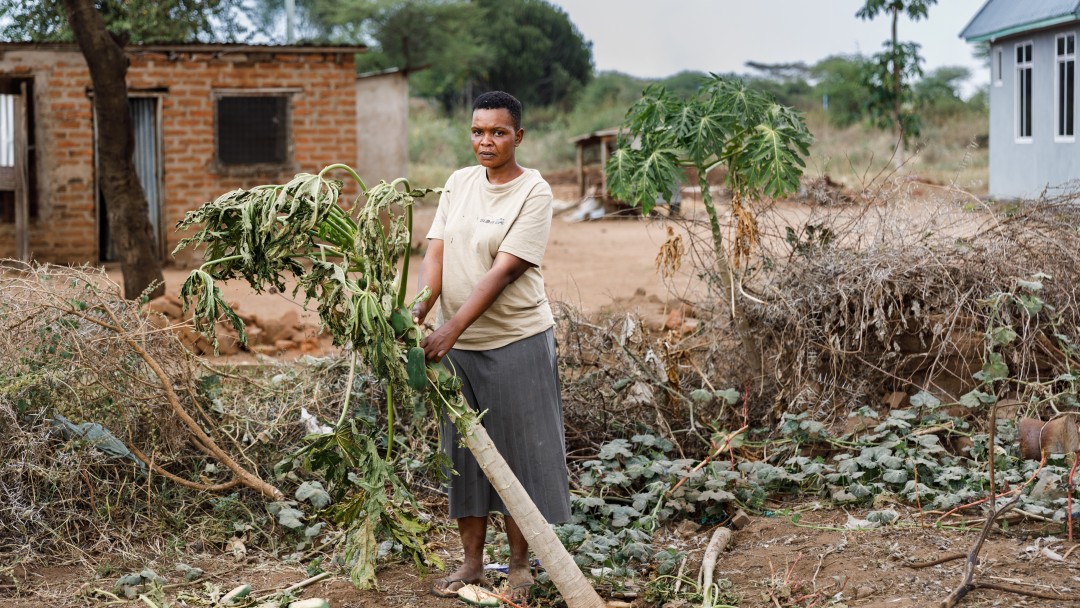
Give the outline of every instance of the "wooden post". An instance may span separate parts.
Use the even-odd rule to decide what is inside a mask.
[[[583,199],[586,193],[586,179],[584,165],[584,142],[578,141],[580,142],[576,142],[576,162],[579,187],[579,199]]]
[[[609,155],[608,152],[608,141],[612,138],[609,136],[602,136],[600,139],[601,183],[600,198],[606,204],[608,200],[608,189],[606,171],[606,167]]]
[[[29,159],[27,146],[28,138],[28,123],[27,119],[28,89],[26,82],[21,82],[20,87],[20,95],[15,98],[14,107],[15,200],[16,257],[22,261],[29,261],[30,256],[29,243],[29,178],[28,169]]]

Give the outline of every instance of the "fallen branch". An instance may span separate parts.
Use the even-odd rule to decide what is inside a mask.
[[[185,409],[174,389],[171,380],[158,361],[125,330],[113,311],[105,306],[99,305],[87,310],[97,310],[105,313],[112,320],[112,324],[70,307],[55,307],[62,313],[74,316],[114,333],[138,355],[156,377],[170,407],[195,439],[210,451],[216,459],[233,472],[243,485],[254,489],[265,496],[274,500],[282,500],[284,496],[281,491],[245,469],[215,443]]]
[[[926,562],[914,562],[905,564],[908,568],[919,569],[931,567],[959,559],[967,557],[968,553],[954,553],[946,555],[934,560]]]
[[[962,581],[946,599],[940,604],[940,608],[954,608],[971,591],[978,587],[989,588],[989,584],[978,584],[974,582],[975,569],[978,563],[978,555],[995,522],[1008,511],[1017,505],[1022,495],[1022,490],[1030,484],[1041,469],[1045,466],[1047,455],[1044,451],[1035,475],[1031,477],[1021,486],[1015,489],[1013,498],[998,510],[996,506],[996,495],[994,455],[996,428],[997,402],[991,406],[989,417],[990,422],[988,430],[988,447],[990,455],[988,460],[990,495],[995,498],[989,501],[990,511],[978,537],[968,554]]]
[[[730,529],[720,526],[713,533],[703,556],[701,571],[701,588],[703,592],[703,608],[711,608],[713,604],[713,579],[716,563],[720,554],[725,550],[732,539],[732,533]]]

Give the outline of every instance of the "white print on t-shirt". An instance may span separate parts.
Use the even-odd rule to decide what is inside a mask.
[[[506,220],[502,217],[484,216],[479,219],[480,223],[484,224],[503,225]]]

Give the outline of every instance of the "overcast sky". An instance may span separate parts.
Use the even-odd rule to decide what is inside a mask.
[[[878,52],[890,35],[891,19],[884,14],[871,21],[862,21],[854,16],[865,0],[548,0],[564,10],[585,38],[593,43],[595,67],[598,71],[613,70],[645,78],[665,77],[684,70],[747,73],[746,61],[769,63],[805,62],[810,65],[830,55],[860,53],[867,55]],[[957,36],[986,0],[941,0],[929,8],[929,18],[914,23],[902,16],[898,28],[900,40],[921,43],[927,71],[943,66],[965,66],[972,70],[973,85],[989,82],[988,69],[972,56],[973,47]]]

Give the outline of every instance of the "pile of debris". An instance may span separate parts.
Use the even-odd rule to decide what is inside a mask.
[[[247,351],[268,355],[275,355],[293,351],[320,357],[326,348],[326,340],[321,340],[317,328],[305,323],[296,309],[268,312],[254,312],[246,310],[240,302],[229,302],[229,306],[233,309],[244,323],[247,336],[247,344],[242,344],[237,333],[229,323],[222,321],[217,322],[218,355],[225,356],[235,355]],[[168,293],[149,302],[150,309],[161,314],[157,319],[160,327],[173,329],[187,348],[198,355],[215,355],[215,350],[212,342],[194,330],[191,320],[191,311],[184,313],[182,303],[176,295]]]

